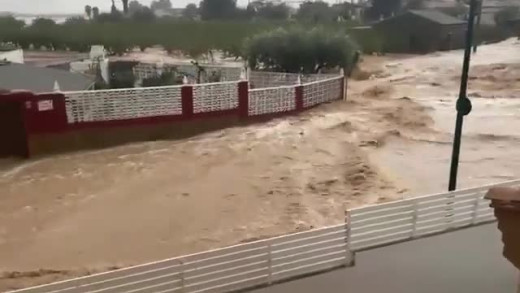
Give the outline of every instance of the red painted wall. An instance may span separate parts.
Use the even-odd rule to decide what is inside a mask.
[[[251,118],[249,115],[249,83],[241,80],[238,84],[238,107],[235,109],[205,113],[194,114],[193,95],[193,87],[190,85],[183,86],[181,90],[182,96],[182,115],[177,115],[150,117],[112,121],[100,121],[69,124],[67,120],[65,96],[60,93],[41,94],[35,95],[29,92],[18,92],[5,95],[0,95],[0,101],[17,101],[24,104],[21,108],[22,114],[25,121],[25,135],[28,141],[32,135],[37,135],[49,133],[58,133],[89,128],[100,128],[143,125],[179,121],[188,121],[194,119],[201,119],[207,117],[214,117],[223,116],[228,117],[237,116],[243,119]],[[298,112],[304,110],[303,97],[303,86],[296,86],[294,95],[296,106],[296,110],[290,112]],[[272,113],[264,116],[270,116],[275,117],[285,115],[291,113]],[[344,89],[341,90],[343,96]]]

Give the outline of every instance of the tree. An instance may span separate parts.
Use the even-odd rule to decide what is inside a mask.
[[[154,0],[153,2],[152,0],[151,6],[150,6],[153,11],[160,10],[168,10],[172,8],[172,5],[170,0]]]
[[[122,0],[124,14],[127,15],[129,12],[129,0]]]
[[[90,5],[86,5],[85,8],[85,12],[88,18],[91,19],[92,15],[92,7]]]
[[[352,20],[354,17],[355,12],[355,8],[352,4],[347,2],[343,2],[343,3],[334,4],[330,7],[333,12],[333,18],[336,20]]]
[[[199,9],[200,15],[203,20],[220,19],[226,19],[233,18],[235,15],[237,10],[236,1],[234,0],[202,0]]]
[[[375,19],[378,19],[382,17],[386,18],[391,16],[400,11],[402,3],[402,1],[400,0],[372,0],[371,3],[372,4],[370,9],[369,10],[369,16]]]
[[[322,28],[317,28],[310,30],[311,31],[298,28],[293,28],[288,30],[280,28],[274,31],[265,32],[255,36],[246,42],[245,48],[245,57],[252,69],[274,71],[297,73],[315,73],[326,68],[343,68],[348,69],[352,67],[357,46],[348,36],[342,33],[332,33]]]
[[[88,22],[82,17],[78,17],[80,16],[76,17],[67,18],[64,23],[66,25],[72,25],[85,24]]]
[[[265,2],[257,0],[249,4],[247,8],[250,17],[255,16],[259,18],[273,20],[284,20],[288,18],[290,11],[289,7],[285,3],[277,4],[270,2]]]
[[[194,4],[188,4],[183,11],[183,17],[185,17],[187,19],[193,20],[197,18],[199,12],[197,6]]]
[[[96,19],[99,17],[100,12],[98,7],[93,7],[92,10],[93,19],[95,20]]]
[[[412,9],[424,9],[426,6],[425,0],[410,0],[406,5],[405,7],[407,10]]]
[[[319,1],[315,2],[308,1],[301,4],[296,14],[296,18],[301,21],[318,22],[330,21],[333,20],[333,15],[334,15],[333,11],[329,7],[328,3]]]
[[[112,0],[111,13],[114,14],[118,13],[117,7],[115,5],[115,0]]]
[[[0,30],[3,29],[14,29],[18,30],[23,28],[25,26],[25,22],[21,20],[17,20],[15,17],[8,15],[10,16],[0,16]]]
[[[51,28],[56,25],[56,22],[54,20],[45,18],[35,18],[37,19],[33,20],[31,27],[35,28],[44,29]]]
[[[96,18],[96,22],[103,23],[115,23],[119,22],[123,20],[123,16],[122,13],[116,10],[115,12],[111,13],[103,13],[99,14]]]
[[[129,2],[129,6],[128,8],[129,12],[127,12],[131,15],[138,11],[142,10],[145,6],[140,3],[136,0],[131,0],[133,1]]]
[[[139,10],[135,11],[132,15],[132,19],[137,22],[153,22],[156,18],[156,17],[153,11],[149,8],[144,6]]]

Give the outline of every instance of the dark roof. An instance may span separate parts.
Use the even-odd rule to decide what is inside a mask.
[[[88,89],[94,82],[94,78],[89,77],[81,74],[50,68],[43,68],[22,64],[8,63],[0,64],[0,88],[11,90],[27,90],[38,93],[39,92],[53,92],[55,81],[58,81],[61,91],[76,91]]]
[[[437,10],[411,10],[408,12],[420,17],[442,25],[450,25],[465,24],[466,22],[462,20],[449,15],[444,13]]]

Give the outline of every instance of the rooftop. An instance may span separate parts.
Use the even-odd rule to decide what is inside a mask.
[[[36,67],[24,64],[6,63],[0,63],[0,88],[8,90],[29,90],[37,93],[44,92],[53,92],[55,83],[57,81],[62,91],[76,91],[88,89],[94,82],[94,78],[80,74],[58,69]]]
[[[431,9],[432,10],[428,9],[429,10],[411,10],[408,12],[436,23],[443,25],[448,25],[465,24],[466,22],[462,20],[449,15],[439,11]]]

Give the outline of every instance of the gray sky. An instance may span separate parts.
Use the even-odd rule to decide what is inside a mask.
[[[24,13],[39,13],[43,14],[56,13],[82,13],[85,5],[98,6],[103,11],[109,11],[111,4],[111,0],[0,0],[0,11],[8,11]],[[201,0],[171,0],[174,7],[184,7],[189,3],[197,3]],[[138,0],[143,4],[149,5],[153,0]],[[247,4],[247,0],[238,0],[239,5],[243,5]],[[116,0],[120,7],[121,0]],[[334,0],[328,0],[328,2],[337,2]]]

